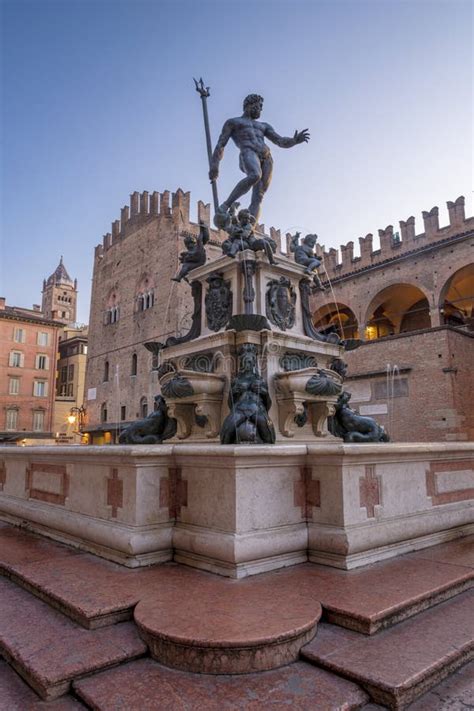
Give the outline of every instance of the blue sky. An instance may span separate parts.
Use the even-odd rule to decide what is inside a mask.
[[[468,0],[333,0],[327,2],[312,0],[172,0],[2,0],[2,231],[0,291],[9,304],[28,306],[40,302],[42,279],[52,273],[62,253],[69,273],[79,281],[79,320],[87,323],[94,249],[134,190],[191,190],[193,206],[200,199],[211,202],[200,102],[191,78],[202,75],[211,88],[209,106],[213,143],[225,118],[240,114],[243,96],[256,92],[265,97],[263,118],[284,136],[306,127],[311,130],[311,143],[286,150],[274,147],[274,179],[263,205],[262,221],[268,226],[317,232],[326,247],[342,244],[415,214],[418,232],[422,231],[421,212],[439,204],[441,225],[447,223],[446,202],[465,194],[468,214],[472,214],[472,96],[473,92],[472,3]],[[235,147],[226,148],[218,189],[222,200],[240,177]]]

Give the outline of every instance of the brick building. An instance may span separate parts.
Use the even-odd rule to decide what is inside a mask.
[[[89,328],[89,346],[86,377],[86,401],[88,429],[93,443],[109,442],[115,440],[121,428],[131,421],[148,413],[153,406],[153,399],[158,390],[156,374],[153,370],[152,355],[144,346],[147,341],[162,340],[168,336],[185,333],[189,329],[192,310],[191,292],[188,284],[170,281],[178,269],[180,252],[184,250],[183,237],[188,233],[198,236],[199,225],[190,221],[190,194],[179,189],[174,193],[166,192],[141,193],[135,192],[131,195],[130,206],[122,207],[120,220],[112,222],[112,231],[104,236],[102,244],[95,249]],[[213,229],[207,251],[209,260],[218,255],[219,234]],[[198,220],[210,225],[210,206],[198,202]]]
[[[373,251],[373,234],[360,238],[360,256],[354,258],[354,242],[340,247],[341,261],[336,250],[322,251],[328,288],[324,295],[320,293],[313,296],[314,321],[319,328],[337,331],[347,337],[357,336],[366,340],[365,345],[345,356],[349,367],[347,389],[352,392],[352,403],[364,414],[374,415],[391,433],[394,441],[444,441],[473,439],[474,433],[473,382],[472,373],[474,358],[474,218],[465,218],[464,197],[448,203],[449,225],[439,227],[438,207],[423,213],[424,231],[416,234],[414,216],[400,222],[400,232],[394,232],[392,225],[379,231],[380,249]]]
[[[62,324],[44,317],[38,305],[30,309],[8,306],[3,297],[0,301],[0,442],[11,442],[35,440],[47,440],[52,437],[56,370],[55,366],[58,347],[59,334]]]

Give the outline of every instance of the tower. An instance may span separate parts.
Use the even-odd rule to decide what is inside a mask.
[[[62,322],[66,324],[72,324],[76,322],[77,299],[77,279],[72,280],[67,271],[63,263],[63,257],[61,256],[60,261],[56,269],[47,279],[43,281],[42,302],[42,312],[46,318]]]

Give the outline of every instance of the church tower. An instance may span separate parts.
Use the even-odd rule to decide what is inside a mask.
[[[59,264],[53,273],[43,282],[42,301],[42,312],[46,318],[62,322],[66,324],[72,324],[76,322],[77,300],[77,279],[72,280],[67,271],[63,263],[63,257],[61,256]]]

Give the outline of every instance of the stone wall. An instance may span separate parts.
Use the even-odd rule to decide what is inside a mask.
[[[224,576],[243,577],[309,560],[341,568],[353,568],[472,533],[474,525],[474,447],[473,443],[348,445],[336,443],[311,445],[235,446],[178,444],[157,446],[63,447],[5,447],[0,454],[0,519],[19,525],[27,524],[30,529],[132,567],[173,559]]]

